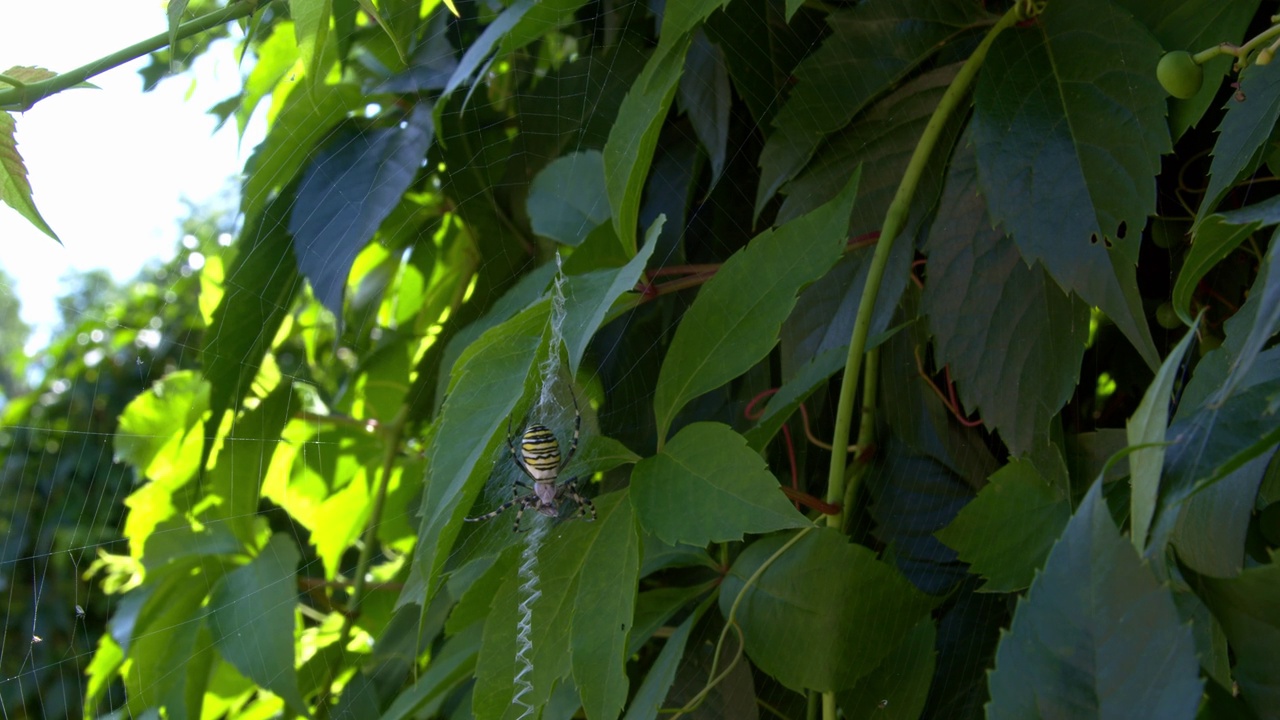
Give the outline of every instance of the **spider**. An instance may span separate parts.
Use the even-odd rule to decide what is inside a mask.
[[[574,395],[573,400],[575,412],[574,431],[567,456],[561,461],[559,442],[553,432],[545,426],[537,423],[528,425],[522,433],[518,453],[512,438],[511,419],[508,419],[507,442],[512,461],[532,482],[532,486],[518,479],[513,488],[513,498],[492,511],[476,517],[463,518],[469,522],[481,522],[494,518],[513,506],[518,506],[512,532],[519,532],[521,519],[525,509],[532,509],[547,517],[559,518],[559,505],[566,497],[578,505],[578,511],[574,517],[586,517],[590,512],[590,522],[597,518],[595,506],[578,492],[576,476],[559,483],[559,475],[570,462],[577,451],[580,433],[581,415]],[[521,486],[531,491],[523,495],[518,494]]]

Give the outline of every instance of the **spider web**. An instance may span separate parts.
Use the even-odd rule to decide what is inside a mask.
[[[9,397],[1,430],[3,553],[0,557],[0,589],[6,598],[5,635],[0,647],[0,719],[76,716],[89,689],[86,677],[102,638],[122,631],[128,602],[101,589],[113,573],[102,563],[103,553],[127,555],[125,498],[139,486],[135,472],[112,459],[122,440],[147,441],[148,434],[123,432],[114,426],[127,403],[173,372],[198,367],[202,348],[177,313],[199,313],[200,276],[208,267],[231,267],[238,249],[227,240],[241,229],[230,213],[214,218],[194,218],[182,237],[178,257],[140,277],[136,286],[149,288],[152,304],[138,303],[155,321],[111,312],[131,302],[124,293],[106,302],[86,290],[85,304],[63,306],[62,346],[52,364],[30,370],[30,381],[38,391],[29,398]],[[583,416],[583,442],[608,433],[642,454],[652,448],[654,438],[631,418],[650,413],[654,360],[662,355],[670,338],[635,331],[655,319],[650,312],[625,316],[599,331],[593,361],[571,378],[561,352],[562,274],[551,282],[550,351],[538,368],[537,397],[525,419],[515,418],[513,434],[532,421],[554,429],[564,451],[577,406]],[[560,93],[550,116],[518,116],[516,135],[530,140],[510,153],[500,131],[489,146],[475,148],[464,167],[446,167],[443,182],[479,175],[486,183],[459,202],[459,212],[491,204],[491,193],[509,190],[501,168],[514,161],[540,166],[551,158],[543,154],[597,110],[590,89],[633,74],[621,52],[607,62],[587,64],[580,79],[562,73],[550,78],[515,68],[516,101],[540,82],[581,83],[578,93]],[[540,620],[530,611],[539,594],[538,551],[546,534],[562,523],[529,511],[522,519],[532,530],[514,541],[505,517],[481,527],[465,528],[446,563],[460,575],[518,542],[522,595],[514,702],[521,703],[533,667],[530,629]],[[906,447],[889,447],[867,485],[876,499],[860,530],[865,538],[893,523],[894,515],[948,517],[967,494],[961,482],[950,497],[929,497],[936,485],[915,487],[901,479],[936,477],[952,471]],[[722,236],[704,223],[726,193],[752,193],[731,173],[735,163],[753,162],[745,146],[730,145],[724,174],[703,186],[687,211],[671,218],[651,267],[690,261],[675,238],[697,238],[708,256],[727,256],[751,236],[746,222]],[[704,704],[703,717],[802,717],[805,698],[739,662]],[[701,691],[712,667],[720,618],[695,624],[664,707],[678,707]],[[772,472],[785,482],[798,449],[802,471],[820,476],[825,456],[798,436],[773,442],[767,456]],[[510,497],[512,484],[520,477],[504,442],[486,460],[493,469],[477,507],[492,507]],[[672,156],[657,158],[650,194],[681,193],[699,168]],[[299,463],[327,464],[350,438],[339,432],[316,432],[296,442]],[[707,415],[743,429],[751,394],[702,399]],[[945,617],[938,644],[952,643],[951,663],[990,652],[990,639],[949,635]],[[952,609],[956,628],[969,616],[1003,617],[999,599],[971,595]],[[472,112],[499,111],[513,98],[489,97],[478,83],[467,101]],[[903,537],[879,538],[906,548],[930,544],[935,527],[903,529]],[[606,3],[596,22],[607,29],[617,16],[662,3]],[[956,447],[958,464],[981,463],[987,452],[973,434]],[[96,710],[132,714],[119,685],[107,690]],[[297,568],[299,577],[327,578],[325,563],[311,551]],[[899,354],[886,361],[885,376],[914,376],[908,356]],[[279,507],[254,510],[252,520],[277,528]],[[647,227],[662,207],[656,200],[640,208],[641,226]],[[382,521],[416,526],[416,506]],[[278,359],[283,376],[310,382],[288,360]],[[956,580],[964,571],[948,566],[937,570],[939,584]],[[581,146],[558,148],[563,155],[601,140],[584,133],[576,137]],[[253,452],[265,467],[277,448],[259,445]],[[280,608],[262,607],[245,620],[275,617]],[[972,688],[943,688],[943,698],[962,698]],[[587,387],[610,400],[600,405],[585,402]],[[696,147],[699,138],[687,132],[673,143]],[[918,658],[895,657],[903,676]],[[308,536],[288,528],[299,547],[308,547]],[[733,648],[724,648],[718,661],[721,668],[731,661]],[[173,674],[198,657],[176,657]],[[571,701],[554,709],[570,716],[578,707]],[[241,368],[250,375],[273,369],[256,365]],[[535,717],[538,708],[527,704],[520,717]],[[760,391],[778,378],[757,378]],[[395,593],[374,589],[375,602]],[[450,711],[465,718],[467,701]],[[844,639],[856,647],[865,641],[855,635]],[[376,698],[350,693],[350,702]],[[332,632],[332,620],[315,622]]]

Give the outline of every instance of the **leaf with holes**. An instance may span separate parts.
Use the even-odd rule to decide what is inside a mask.
[[[1159,172],[1161,155],[1171,150],[1165,95],[1154,74],[1162,50],[1145,28],[1107,0],[1081,0],[1068,3],[1052,3],[1034,23],[1002,33],[992,46],[975,88],[974,133],[980,183],[993,220],[1009,231],[1027,263],[1041,262],[1059,285],[1107,313],[1153,369],[1160,361],[1146,323],[1134,278],[1142,230],[1155,210],[1155,175]]]

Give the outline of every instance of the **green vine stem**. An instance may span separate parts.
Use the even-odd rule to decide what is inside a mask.
[[[1269,28],[1263,31],[1243,44],[1238,46],[1228,42],[1224,42],[1193,54],[1192,58],[1196,63],[1201,65],[1221,55],[1229,55],[1236,58],[1236,71],[1240,70],[1247,66],[1249,54],[1274,38],[1280,37],[1280,24],[1274,24]],[[1261,53],[1256,63],[1265,65],[1271,61],[1270,56],[1264,59]],[[1272,24],[1280,22],[1280,16],[1271,17]],[[1275,50],[1274,46],[1263,50],[1270,50],[1273,56]]]
[[[76,69],[42,80],[24,84],[7,77],[0,77],[0,81],[14,86],[0,91],[0,109],[24,112],[40,101],[64,90],[77,86],[90,78],[140,57],[162,49],[170,44],[170,35],[167,31],[93,61]],[[177,28],[175,39],[182,39],[202,33],[229,22],[252,15],[259,7],[260,0],[239,0],[217,10],[182,24]]]
[[[989,31],[962,67],[938,103],[915,148],[887,212],[871,262],[856,316],[843,375],[834,431],[826,501],[833,504],[842,502],[846,496],[845,477],[848,445],[855,394],[875,303],[893,243],[905,225],[913,198],[927,163],[949,118],[965,98],[995,39],[1000,33],[1021,21],[1037,14],[1041,6],[1033,2],[1019,2],[1007,11]],[[835,720],[837,713],[834,693],[822,693],[824,720]],[[837,514],[827,516],[828,525],[843,530],[848,507],[843,507]]]
[[[914,195],[926,165],[948,119],[966,96],[995,39],[1001,32],[1029,16],[1020,3],[1009,10],[991,29],[960,70],[940,100],[915,148],[887,212],[871,262],[856,316],[841,386],[828,479],[827,503],[840,503],[844,498],[847,449],[853,411],[853,403],[875,302],[893,242],[904,227]],[[839,514],[828,516],[828,524],[839,529],[844,523],[845,507]]]

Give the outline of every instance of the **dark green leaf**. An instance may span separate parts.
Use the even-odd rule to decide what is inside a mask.
[[[249,564],[228,572],[213,589],[209,603],[209,625],[215,645],[222,656],[244,675],[282,698],[292,711],[304,715],[306,706],[299,692],[294,657],[295,606],[297,602],[296,571],[300,556],[294,541],[288,535],[276,534]]]
[[[645,678],[638,689],[627,710],[624,720],[644,720],[659,716],[659,710],[671,686],[675,679],[680,660],[683,656],[692,630],[709,606],[709,601],[701,605],[683,621],[667,639]]]
[[[646,233],[645,241],[636,255],[621,268],[599,270],[570,278],[567,283],[565,317],[562,330],[568,355],[570,374],[576,374],[588,345],[618,298],[626,292],[634,289],[654,249],[665,222],[665,217],[661,215]]]
[[[778,108],[778,100],[787,90],[791,73],[800,60],[808,54],[826,29],[818,13],[799,13],[788,22],[784,16],[784,9],[778,0],[736,0],[727,5],[722,12],[714,13],[707,19],[706,28],[709,36],[724,52],[734,90],[748,108],[758,127],[767,127]]]
[[[636,231],[642,187],[652,162],[660,131],[675,93],[692,36],[684,33],[681,39],[662,44],[650,57],[622,103],[603,150],[605,183],[613,218],[613,226],[624,249],[629,255],[637,248]]]
[[[859,173],[855,172],[835,199],[812,212],[777,229],[760,233],[741,251],[729,258],[701,290],[677,329],[663,363],[654,400],[659,438],[666,437],[676,413],[689,401],[735,378],[763,358],[777,342],[778,332],[794,304],[797,291],[823,275],[839,257],[846,241],[847,221],[858,185]]]
[[[996,473],[973,501],[964,508],[950,525],[937,533],[937,537],[958,552],[960,559],[970,564],[970,570],[986,579],[981,592],[1017,592],[1029,586],[1071,516],[1071,504],[1026,460],[1015,460]]]
[[[518,22],[503,36],[501,44],[496,54],[502,56],[524,47],[554,31],[558,30],[572,22],[574,15],[579,8],[586,4],[586,0],[538,0],[525,12],[521,14]]]
[[[258,215],[248,217],[239,240],[239,251],[227,272],[224,294],[213,314],[209,329],[205,334],[201,358],[205,377],[210,383],[210,418],[206,425],[206,435],[212,438],[216,434],[226,410],[237,405],[253,381],[300,286],[291,238],[286,228],[293,197],[291,192],[282,192]]]
[[[1189,326],[1192,322],[1191,309],[1194,295],[1202,280],[1214,266],[1231,254],[1240,244],[1261,226],[1257,221],[1243,224],[1231,224],[1221,214],[1208,217],[1196,227],[1192,244],[1185,258],[1173,290],[1171,301],[1180,318]]]
[[[725,166],[729,133],[730,108],[732,100],[727,70],[723,54],[719,47],[711,43],[700,29],[695,35],[686,60],[686,67],[678,86],[678,102],[681,112],[687,114],[697,136],[710,158],[712,171],[710,182],[714,185],[719,179]]]
[[[1248,310],[1253,313],[1252,321],[1241,339],[1235,338],[1238,333],[1235,326],[1229,326],[1233,336],[1229,348],[1235,351],[1227,378],[1211,402],[1218,403],[1224,402],[1248,374],[1262,350],[1280,326],[1280,228],[1273,235],[1261,268],[1247,299]]]
[[[875,250],[871,244],[849,250],[828,273],[800,292],[792,312],[784,324],[780,333],[782,367],[785,374],[799,373],[797,368],[809,364],[826,353],[839,352],[841,368],[845,357]],[[894,242],[876,299],[867,341],[868,348],[875,348],[887,338],[887,331],[897,309],[898,301],[907,285],[910,265],[914,256],[914,248],[910,242]]]
[[[1040,268],[1026,265],[1011,238],[993,225],[979,191],[974,154],[963,138],[953,158],[938,214],[924,249],[928,256],[928,277],[921,303],[936,343],[937,363],[948,365],[965,407],[979,412],[984,422],[996,428],[1013,454],[1029,453],[1038,438],[1047,438],[1050,421],[1075,391],[1089,330],[1088,307],[1075,297],[1063,293]]]
[[[753,450],[761,451],[810,394],[822,383],[843,367],[847,357],[847,345],[823,351],[797,370],[792,378],[786,381],[778,391],[769,398],[767,408],[757,424],[744,434]]]
[[[1280,611],[1280,565],[1273,554],[1271,564],[1244,571],[1239,577],[1231,579],[1200,578],[1199,585],[1201,595],[1221,624],[1236,658],[1234,677],[1242,697],[1259,718],[1274,717],[1275,710],[1280,707]]]
[[[1002,637],[989,684],[992,699],[986,710],[990,719],[1038,717],[1075,718],[1115,717],[1172,720],[1194,717],[1202,690],[1191,629],[1183,624],[1168,593],[1120,535],[1103,500],[1101,483],[1094,483],[1053,549],[1043,570],[1019,604],[1010,630]]]
[[[961,65],[952,63],[931,70],[909,81],[875,104],[839,135],[832,138],[823,151],[798,177],[783,188],[787,198],[779,210],[777,222],[781,223],[808,212],[833,197],[857,168],[862,166],[862,177],[850,221],[850,237],[866,241],[881,229],[888,208],[899,187],[903,173],[940,99],[952,82]],[[937,149],[923,172],[901,237],[914,239],[920,224],[931,211],[941,190],[949,151],[962,126],[963,117],[955,113],[941,129]]]
[[[846,718],[852,720],[864,718],[879,720],[915,720],[921,716],[927,698],[934,670],[936,630],[931,618],[920,621],[874,671],[858,679],[851,689],[838,693],[838,702]]]
[[[957,515],[974,497],[973,490],[965,481],[939,460],[911,452],[907,445],[894,439],[878,447],[882,454],[864,483],[871,500],[869,511],[875,522],[874,535],[890,546],[892,562],[907,579],[919,589],[932,595],[944,595],[966,576],[966,570],[953,549],[944,545],[935,534],[954,521]]]
[[[530,185],[526,205],[532,229],[539,235],[573,247],[580,245],[590,232],[610,218],[609,200],[605,191],[603,163],[601,153],[592,149],[569,154],[556,159],[541,170]]]
[[[362,96],[357,87],[351,85],[305,84],[290,92],[266,137],[246,163],[246,174],[241,201],[241,211],[246,219],[246,225],[254,224],[275,192],[288,184],[308,160],[311,152],[349,112],[362,104]],[[266,233],[283,234],[283,228],[267,224]]]
[[[538,4],[534,0],[517,0],[501,12],[467,48],[436,102],[436,113],[442,112],[447,104],[447,99],[457,88],[471,80],[499,42],[504,42],[506,37],[528,12]],[[437,117],[436,128],[442,128]]]
[[[683,36],[690,32],[713,12],[727,4],[730,0],[686,0],[681,2],[675,2],[665,5],[663,12],[660,39],[661,45],[671,45],[683,40]]]
[[[1217,207],[1233,184],[1242,177],[1256,170],[1262,159],[1262,153],[1280,115],[1280,68],[1275,63],[1266,65],[1252,65],[1241,74],[1239,91],[1244,98],[1234,94],[1227,100],[1224,117],[1218,129],[1219,139],[1213,149],[1209,183],[1197,215],[1197,226],[1202,223]]]
[[[817,50],[795,68],[796,85],[773,121],[775,128],[760,156],[762,175],[755,202],[756,217],[781,186],[801,171],[828,135],[841,129],[861,111],[945,45],[970,30],[985,17],[980,4],[957,0],[877,0],[826,16],[832,32]],[[900,175],[892,176],[895,186]]]
[[[627,698],[629,683],[626,671],[626,661],[631,654],[628,650],[629,625],[634,615],[640,556],[639,540],[630,502],[625,493],[608,513],[599,515],[596,538],[587,550],[582,564],[570,641],[574,681],[580,689],[583,707],[589,717],[617,718]]]
[[[1165,456],[1164,442],[1169,424],[1170,400],[1183,358],[1196,334],[1197,323],[1188,332],[1165,360],[1145,394],[1139,406],[1126,424],[1129,447],[1151,445],[1134,450],[1129,456],[1131,484],[1131,540],[1140,554],[1145,549],[1149,530],[1155,514]]]
[[[420,102],[402,124],[384,128],[369,128],[352,123],[331,134],[302,177],[288,227],[294,239],[295,254],[300,272],[307,277],[318,300],[338,318],[342,317],[344,294],[352,264],[382,222],[396,206],[417,175],[433,135],[431,106]]]
[[[974,127],[980,180],[993,220],[1004,225],[1029,263],[1041,262],[1060,285],[1108,313],[1153,369],[1160,363],[1144,318],[1134,276],[1142,230],[1155,210],[1155,175],[1160,171],[1160,156],[1171,149],[1165,113],[1166,97],[1154,74],[1161,49],[1144,27],[1106,0],[1054,3],[1033,23],[1004,33],[994,42],[975,89]]]
[[[796,690],[832,691],[853,688],[857,680],[871,672],[904,641],[918,623],[926,618],[935,601],[911,586],[904,578],[865,547],[849,543],[843,535],[827,527],[810,530],[764,569],[750,588],[745,583],[787,542],[791,534],[766,538],[751,544],[735,561],[720,589],[720,608],[727,618],[738,603],[735,619],[741,627],[747,651],[754,664],[786,686]]]
[[[474,676],[480,641],[480,625],[473,630],[463,633],[446,641],[437,653],[433,651],[430,662],[413,683],[398,696],[381,716],[381,720],[402,720],[406,718],[430,716],[436,713],[430,708],[439,708],[448,693]]]
[[[682,543],[695,546],[741,539],[745,533],[763,533],[788,528],[802,527],[808,523],[787,501],[776,480],[757,453],[747,447],[745,439],[726,426],[717,423],[701,422],[682,428],[659,453],[638,463],[632,473],[631,499],[641,525],[668,544]]]
[[[1206,489],[1189,497],[1183,506],[1173,533],[1172,542],[1177,549],[1179,559],[1198,574],[1216,577],[1235,577],[1244,568],[1246,536],[1261,482],[1274,453],[1264,453],[1248,461]]]

